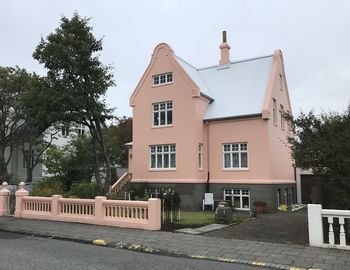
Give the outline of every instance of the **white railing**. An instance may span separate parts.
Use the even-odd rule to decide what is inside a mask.
[[[120,227],[143,229],[150,230],[160,230],[161,226],[161,203],[160,199],[150,199],[146,201],[107,200],[105,196],[99,196],[94,199],[78,199],[64,198],[60,195],[54,195],[51,197],[38,197],[28,196],[28,192],[24,188],[24,183],[20,183],[20,187],[16,193],[16,204],[15,217],[19,218],[40,219],[56,221],[73,222]],[[0,216],[4,216],[8,215],[8,209],[7,204],[9,193],[6,184],[3,184],[3,188],[0,192]]]
[[[310,204],[308,206],[308,218],[309,236],[309,240],[310,246],[329,247],[333,248],[346,249],[350,249],[350,240],[347,241],[347,238],[350,239],[350,210],[344,210],[322,209],[322,205]],[[323,224],[324,221],[327,224]],[[334,229],[337,227],[337,230]]]

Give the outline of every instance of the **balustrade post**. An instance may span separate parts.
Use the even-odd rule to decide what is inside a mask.
[[[2,190],[0,190],[0,216],[7,216],[9,213],[9,192],[8,187],[7,189],[8,184],[7,182],[3,182],[2,185]]]
[[[61,209],[59,209],[60,205],[59,204],[59,199],[63,198],[63,196],[61,195],[54,195],[52,196],[51,209],[51,213],[53,217],[54,218],[55,218],[61,213]]]
[[[309,245],[312,246],[316,246],[320,247],[324,244],[323,232],[322,217],[321,213],[322,209],[322,206],[318,204],[308,204],[308,221],[309,241]]]
[[[14,215],[15,217],[20,218],[21,216],[21,212],[23,211],[23,207],[22,203],[23,197],[30,195],[28,191],[23,188],[25,188],[25,184],[24,182],[20,182],[18,190],[15,192],[16,202],[15,210]]]
[[[343,217],[339,217],[340,233],[340,245],[342,246],[346,246],[346,236],[344,227],[345,223],[345,218]]]
[[[154,230],[160,230],[161,228],[161,200],[157,198],[152,198],[148,200],[148,217],[149,229]]]
[[[328,236],[329,234],[329,243],[330,245],[334,245],[335,243],[334,233],[333,224],[333,217],[328,217],[329,231]]]
[[[107,200],[108,199],[104,196],[97,196],[95,199],[95,220],[100,221],[105,217],[105,211],[103,205],[103,201]]]

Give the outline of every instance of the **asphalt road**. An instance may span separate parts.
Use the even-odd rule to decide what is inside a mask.
[[[233,270],[247,270],[268,269],[266,268],[259,268],[245,265],[216,262],[192,259],[171,257],[141,253],[125,250],[116,249],[58,240],[28,236],[0,231],[0,269],[13,270],[20,270],[33,269],[38,270],[45,269],[60,269],[58,270],[81,269],[87,270],[92,269],[124,270],[133,269],[160,269],[164,270],[169,269],[173,270],[177,269],[181,270],[190,269],[212,270],[217,269],[224,270],[228,269]]]

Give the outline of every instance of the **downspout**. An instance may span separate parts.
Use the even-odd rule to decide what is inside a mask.
[[[209,193],[210,191],[210,165],[209,150],[210,146],[209,148],[209,121],[206,121],[207,140],[207,175],[206,192]]]

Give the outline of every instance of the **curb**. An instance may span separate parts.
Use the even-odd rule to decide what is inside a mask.
[[[0,231],[15,233],[19,234],[51,239],[67,241],[111,248],[121,249],[144,253],[166,256],[175,257],[181,257],[193,259],[203,260],[207,260],[219,262],[234,263],[242,264],[254,266],[260,266],[267,267],[275,269],[292,270],[323,270],[318,268],[313,268],[297,267],[289,265],[280,264],[264,262],[229,258],[221,257],[207,256],[188,254],[169,251],[146,246],[138,243],[130,243],[119,241],[109,241],[102,239],[89,240],[70,237],[66,237],[57,235],[41,233],[35,233],[28,231],[20,231],[5,229],[0,228]]]

